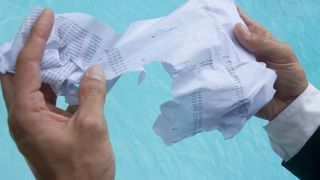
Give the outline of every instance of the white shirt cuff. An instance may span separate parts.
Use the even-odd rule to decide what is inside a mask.
[[[293,102],[273,120],[264,127],[268,134],[273,149],[284,161],[288,161],[299,152],[315,132],[320,125],[320,91],[314,87],[310,82],[308,88]]]

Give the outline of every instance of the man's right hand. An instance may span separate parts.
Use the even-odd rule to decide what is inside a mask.
[[[305,74],[291,46],[274,38],[271,33],[262,26],[250,18],[239,9],[239,13],[246,25],[238,23],[234,28],[234,32],[238,40],[242,46],[255,55],[257,60],[266,63],[268,67],[276,71],[278,77],[275,84],[276,93],[272,100],[262,109],[256,115],[270,121],[278,115],[298,97],[308,86],[308,82]]]
[[[79,89],[79,97],[80,103],[78,107],[65,111],[56,107],[56,103],[57,97],[49,86],[41,83],[40,63],[43,55],[47,39],[48,39],[54,24],[54,15],[52,11],[47,9],[43,10],[33,27],[26,42],[17,59],[16,70],[15,75],[10,74],[0,75],[4,95],[9,115],[9,126],[10,132],[15,141],[17,146],[28,162],[37,179],[41,179],[49,180],[54,179],[65,180],[76,179],[113,180],[115,175],[115,162],[111,144],[109,138],[106,121],[103,110],[106,96],[106,82],[105,75],[102,69],[96,66],[89,68],[82,77]]]

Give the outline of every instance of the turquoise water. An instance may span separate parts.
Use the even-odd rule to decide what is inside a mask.
[[[209,179],[222,180],[234,179],[245,180],[267,180],[271,179],[288,180],[297,179],[280,165],[281,160],[272,150],[265,132],[262,127],[267,123],[257,118],[252,118],[240,134],[231,140],[224,141],[219,132],[202,133],[170,147],[166,147],[161,140],[152,132],[152,126],[159,113],[159,106],[171,98],[170,91],[171,82],[169,77],[159,64],[147,65],[147,77],[141,85],[137,85],[138,73],[131,73],[124,75],[109,94],[105,110],[112,142],[116,156],[117,180],[205,180]],[[307,0],[302,2],[297,0],[286,1],[282,0],[239,0],[238,4],[249,14],[264,25],[277,37],[289,43],[294,47],[310,81],[320,88],[320,63],[318,59],[320,43],[320,27],[318,23],[320,19],[320,8],[318,0]],[[50,7],[57,13],[62,13],[76,11],[90,14],[120,31],[124,31],[129,24],[136,20],[158,17],[167,14],[185,2],[185,0],[115,0],[93,1],[85,0],[81,1],[71,0],[66,1],[58,0],[35,1],[31,0],[1,0],[0,15],[0,44],[12,40],[25,14],[35,6]],[[17,150],[9,134],[6,121],[7,116],[3,100],[0,97],[0,179],[25,180],[34,179],[32,174],[24,160]],[[62,99],[60,99],[59,106],[66,107]]]

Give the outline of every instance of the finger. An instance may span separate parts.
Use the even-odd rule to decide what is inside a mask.
[[[243,12],[240,8],[241,7],[237,7],[237,9],[241,18],[249,28],[251,26],[255,24],[257,23],[247,15],[245,15],[247,14]]]
[[[81,81],[79,91],[79,98],[80,102],[77,114],[81,117],[80,120],[84,120],[86,121],[90,120],[94,121],[100,119],[104,120],[104,118],[94,118],[97,117],[104,117],[103,110],[106,94],[106,80],[104,71],[98,66],[93,66],[87,70]],[[91,122],[85,122],[82,124],[89,123],[93,123]]]
[[[255,33],[251,33],[246,26],[240,23],[238,23],[234,28],[234,32],[237,39],[242,46],[249,51],[256,55],[262,55],[268,52],[272,49],[273,45],[273,40],[261,34]]]
[[[11,107],[13,96],[13,76],[14,78],[13,74],[8,74],[10,73],[6,74],[0,75],[1,82],[1,86],[3,94],[3,95],[6,105],[8,112],[10,107]]]
[[[56,104],[57,97],[56,95],[48,84],[42,84],[40,90],[43,93],[46,103],[48,103],[55,106]]]
[[[14,85],[15,87],[15,92],[23,94],[26,94],[40,90],[41,82],[40,71],[39,67],[40,65],[40,61],[43,55],[46,43],[47,40],[51,32],[53,26],[54,20],[54,15],[52,11],[47,9],[43,10],[33,26],[33,27],[26,42],[24,47],[19,54],[17,59],[15,79]]]
[[[240,44],[245,48],[250,51],[254,53],[255,53],[255,43],[256,43],[253,38],[251,33],[248,28],[244,25],[240,23],[239,23],[235,25],[234,30],[235,35]]]

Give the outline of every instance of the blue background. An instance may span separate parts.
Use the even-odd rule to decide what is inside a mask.
[[[147,77],[141,85],[137,85],[138,73],[129,73],[123,76],[113,89],[108,96],[105,112],[108,122],[110,134],[116,157],[117,180],[137,179],[168,180],[202,180],[211,179],[220,180],[237,179],[244,180],[297,179],[280,165],[281,159],[272,151],[266,134],[262,127],[267,123],[257,118],[252,118],[240,134],[231,140],[224,141],[219,132],[202,133],[170,147],[166,147],[161,140],[152,130],[152,126],[159,113],[159,106],[164,102],[172,98],[170,92],[171,80],[160,64],[147,65]],[[293,0],[241,0],[237,2],[247,13],[266,27],[278,38],[291,44],[294,48],[311,82],[319,88],[320,82],[319,74],[320,63],[318,59],[320,43],[320,11],[319,0],[307,0],[303,1]],[[107,0],[93,1],[85,0],[81,1],[71,0],[66,1],[58,0],[37,1],[31,0],[0,0],[0,44],[11,41],[24,17],[34,6],[51,7],[56,13],[79,12],[91,14],[103,22],[112,26],[118,31],[123,32],[131,22],[138,20],[157,17],[166,15],[187,1],[184,0]],[[0,97],[0,179],[25,180],[34,178],[23,158],[18,151],[8,132],[7,121],[7,115],[3,99]],[[63,100],[59,98],[59,106],[65,107]]]

